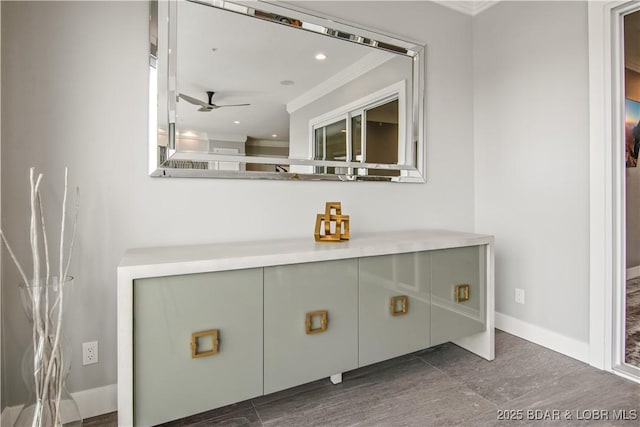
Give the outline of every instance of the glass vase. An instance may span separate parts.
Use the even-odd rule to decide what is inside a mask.
[[[26,314],[32,324],[32,341],[25,351],[22,361],[22,376],[30,396],[16,419],[15,426],[43,427],[56,426],[82,426],[82,419],[76,402],[66,389],[65,382],[71,367],[71,349],[63,336],[64,324],[63,320],[65,311],[70,304],[74,279],[67,275],[61,284],[57,277],[50,277],[48,282],[43,278],[37,285],[20,283],[21,297]]]

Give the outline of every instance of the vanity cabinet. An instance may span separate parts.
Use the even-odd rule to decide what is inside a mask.
[[[359,339],[359,366],[367,365],[429,347],[430,339],[430,256],[428,252],[409,253],[361,258],[359,262],[359,288],[358,293]]]
[[[439,250],[430,252],[431,260],[431,338],[430,345],[433,346],[484,331],[486,327],[486,293],[485,248],[481,246],[465,247]]]
[[[493,310],[493,238],[489,236],[433,230],[354,236],[350,242],[330,245],[301,240],[130,250],[118,269],[118,424],[124,426],[158,424],[330,376],[334,382],[341,381],[341,373],[451,340],[491,361],[494,355]]]
[[[263,322],[263,290],[261,269],[244,270],[141,279],[137,280],[134,287],[134,398],[135,425],[150,426],[258,396],[263,394],[262,336]],[[214,334],[218,342],[214,353]],[[197,348],[191,349],[192,337]]]
[[[270,393],[354,369],[358,367],[358,259],[341,260],[270,267],[264,268],[264,394]]]

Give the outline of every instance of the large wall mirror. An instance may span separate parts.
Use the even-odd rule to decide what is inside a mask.
[[[359,27],[272,2],[232,2],[219,0],[183,1],[150,1],[150,111],[149,172],[151,176],[290,179],[365,180],[404,182],[424,182],[425,154],[424,131],[424,46],[376,31]]]

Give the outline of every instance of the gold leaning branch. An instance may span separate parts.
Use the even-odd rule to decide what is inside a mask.
[[[11,247],[4,232],[0,228],[0,236],[25,285],[25,292],[31,304],[31,312],[33,320],[32,336],[34,352],[33,357],[33,369],[34,391],[36,395],[36,406],[31,426],[40,426],[43,422],[44,405],[49,403],[54,425],[61,425],[60,403],[63,381],[64,357],[61,346],[62,313],[65,302],[63,289],[65,280],[68,276],[76,234],[79,209],[79,189],[76,187],[75,213],[72,234],[67,253],[65,257],[65,237],[67,214],[68,176],[68,168],[65,168],[64,189],[60,235],[58,274],[58,291],[55,299],[51,304],[49,293],[49,282],[51,278],[51,271],[46,224],[40,188],[44,176],[40,173],[36,176],[35,168],[30,168],[30,241],[32,260],[32,279],[29,279]],[[44,282],[42,278],[41,251],[44,255]],[[44,303],[41,299],[40,286],[44,287]]]

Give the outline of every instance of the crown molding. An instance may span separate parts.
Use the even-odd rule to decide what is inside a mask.
[[[446,7],[471,16],[474,16],[493,6],[501,0],[434,0],[434,2]]]

